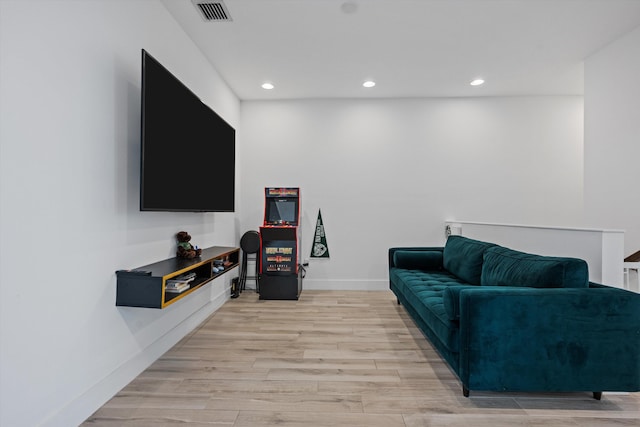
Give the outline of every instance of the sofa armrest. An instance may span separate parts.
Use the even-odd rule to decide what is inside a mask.
[[[460,294],[463,290],[475,285],[453,285],[445,288],[443,292],[443,303],[446,315],[449,320],[458,322],[460,318]]]
[[[395,247],[389,249],[388,256],[389,268],[399,267],[402,268],[418,268],[418,266],[425,270],[437,270],[442,269],[443,261],[443,247]],[[400,254],[406,265],[398,265],[398,259]]]
[[[620,289],[605,287],[600,288],[564,289],[511,288],[484,286],[460,290],[460,378],[466,389],[526,391],[640,391],[640,295]]]

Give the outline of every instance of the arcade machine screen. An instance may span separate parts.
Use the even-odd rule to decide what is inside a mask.
[[[297,225],[297,216],[298,218],[297,207],[298,202],[299,201],[285,198],[283,199],[268,199],[267,212],[267,220],[268,224],[277,225],[275,224]]]

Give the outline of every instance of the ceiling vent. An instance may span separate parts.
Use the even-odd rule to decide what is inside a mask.
[[[232,21],[232,20],[227,7],[222,0],[216,1],[212,1],[192,0],[192,2],[197,8],[205,21],[214,21],[218,22],[223,21]]]

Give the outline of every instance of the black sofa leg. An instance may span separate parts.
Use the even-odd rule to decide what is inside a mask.
[[[601,401],[602,396],[602,392],[593,392],[593,397],[594,399],[599,401],[600,399]]]
[[[397,305],[401,305],[401,303],[398,297],[397,299]]]
[[[465,386],[463,384],[463,396],[465,397],[469,397],[469,389]]]

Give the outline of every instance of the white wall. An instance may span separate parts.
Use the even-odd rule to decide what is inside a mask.
[[[101,1],[4,1],[0,2],[0,287],[0,426],[72,426],[82,421],[133,377],[227,299],[226,280],[221,280],[164,310],[115,308],[116,270],[136,267],[172,256],[175,251],[174,233],[182,229],[190,231],[197,246],[238,245],[235,214],[188,214],[139,212],[140,50],[144,47],[232,125],[238,126],[240,103],[158,0]]]
[[[585,61],[585,223],[590,226],[607,227],[625,229],[625,256],[640,250],[640,224],[638,220],[640,209],[640,192],[637,187],[640,180],[640,85],[637,80],[640,75],[640,27],[594,54]]]
[[[300,186],[303,210],[303,257],[309,256],[318,208],[322,213],[331,259],[312,260],[305,284],[306,288],[387,289],[387,248],[398,245],[435,245],[444,243],[444,221],[449,218],[465,218],[480,221],[551,225],[572,224],[582,211],[583,135],[582,97],[514,97],[510,98],[367,100],[258,101],[241,103],[243,142],[240,151],[243,159],[240,227],[242,231],[258,228],[262,222],[265,186]]]

